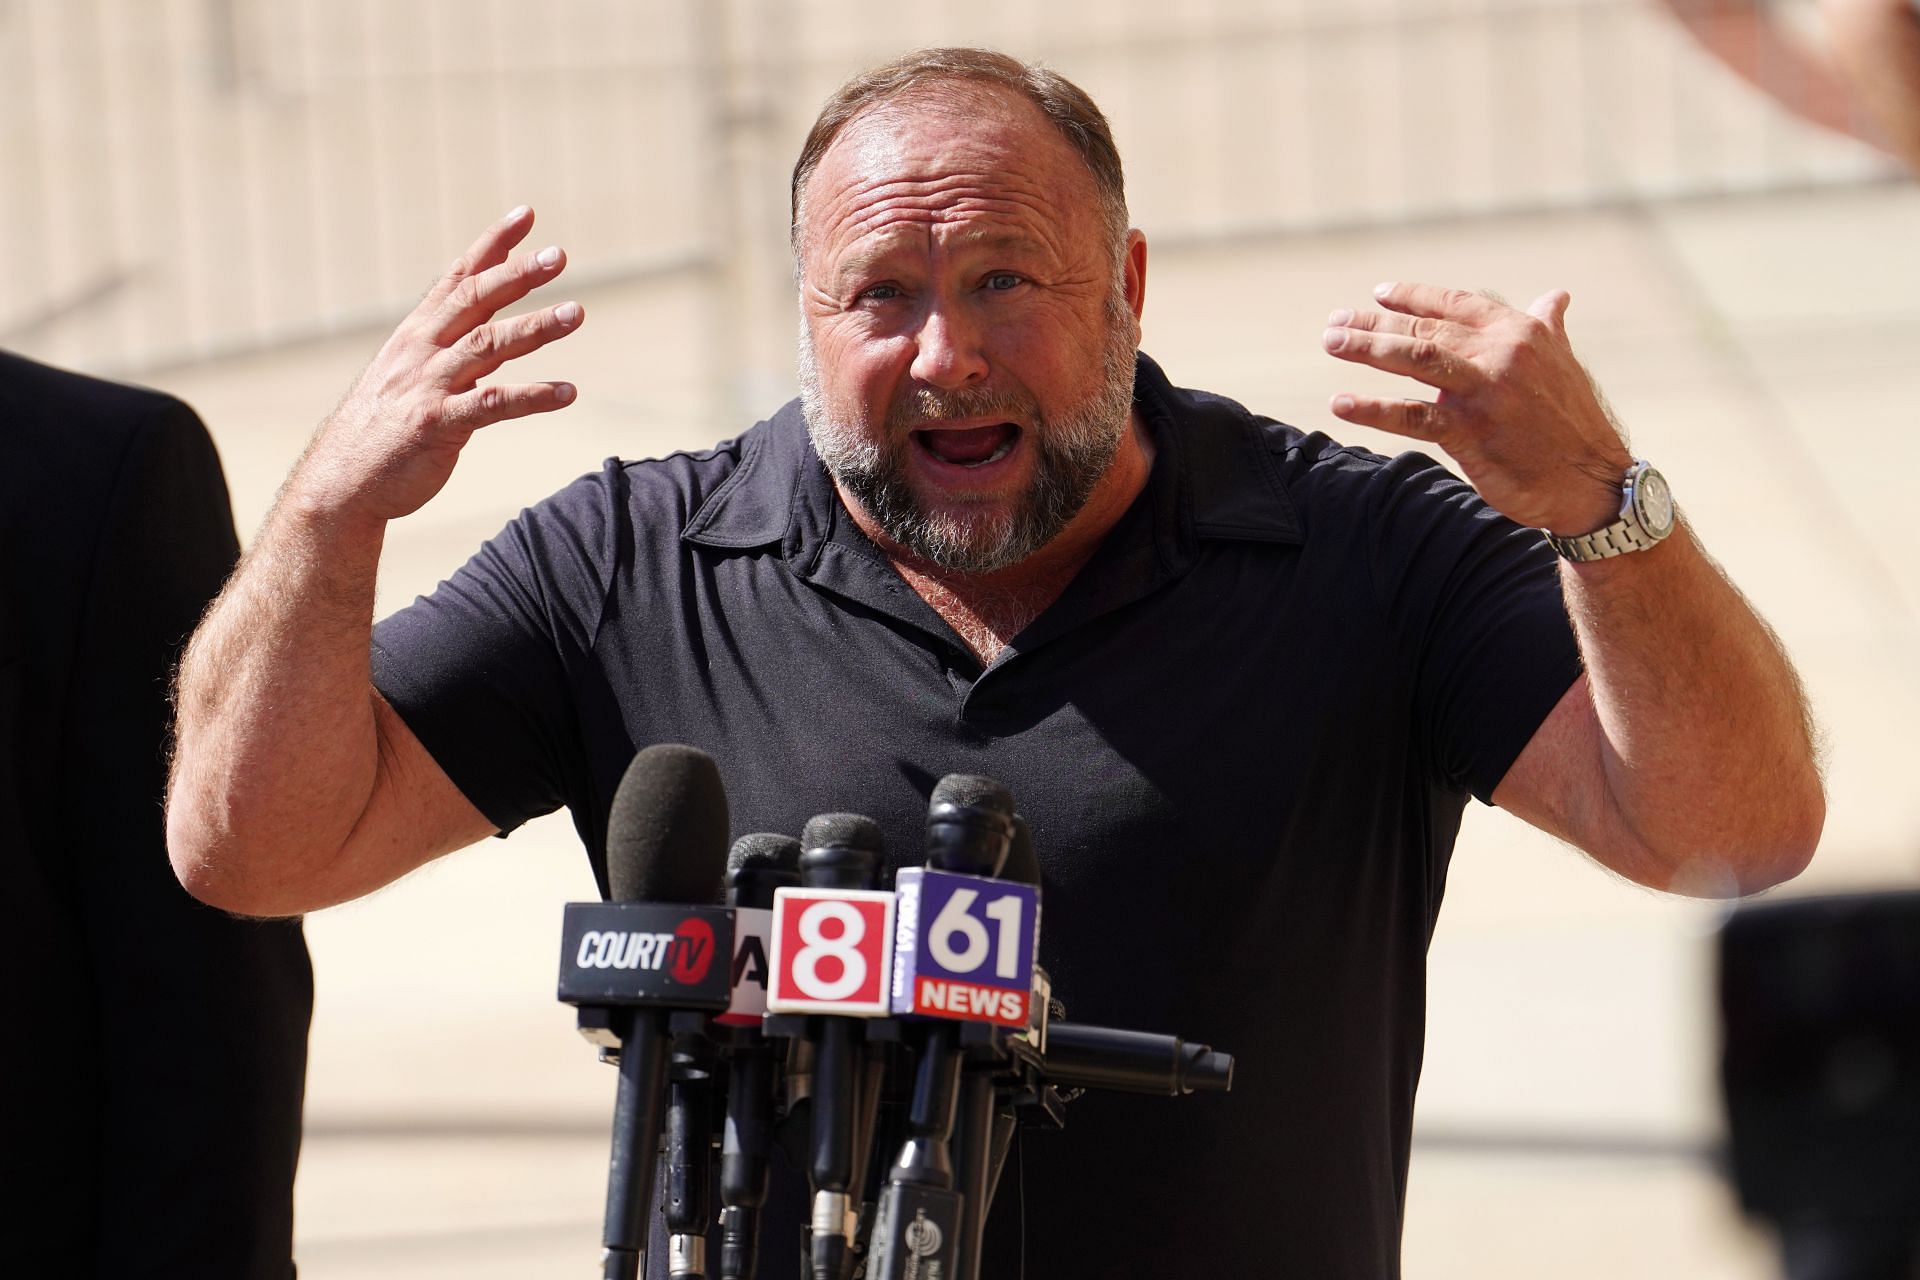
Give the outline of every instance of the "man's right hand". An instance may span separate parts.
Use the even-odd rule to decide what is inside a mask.
[[[485,232],[403,321],[313,439],[252,546],[192,640],[178,674],[177,737],[168,805],[168,843],[175,870],[188,890],[210,904],[252,915],[292,915],[367,893],[438,855],[485,837],[494,827],[460,792],[371,684],[368,649],[384,523],[417,510],[442,489],[472,432],[493,422],[561,408],[575,398],[570,383],[478,386],[503,365],[579,327],[584,313],[572,301],[500,321],[497,312],[560,274],[565,257],[557,248],[509,257],[532,227],[532,213],[522,207]]]
[[[336,517],[381,524],[419,509],[445,486],[461,450],[476,430],[499,421],[562,409],[575,399],[575,388],[565,381],[477,386],[511,360],[538,349],[580,327],[584,310],[573,300],[497,321],[495,314],[561,274],[567,259],[558,247],[511,255],[533,226],[532,211],[523,205],[486,230],[435,284],[388,339],[338,407],[320,427],[289,491],[304,508]]]

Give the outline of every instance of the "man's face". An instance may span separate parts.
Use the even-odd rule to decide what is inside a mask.
[[[982,574],[1018,562],[1050,541],[1086,503],[1130,425],[1140,254],[1123,276],[1085,164],[1036,108],[1005,91],[960,84],[921,91],[871,109],[846,124],[806,184],[802,208],[800,361],[803,403],[813,443],[843,492],[906,552],[944,568]]]

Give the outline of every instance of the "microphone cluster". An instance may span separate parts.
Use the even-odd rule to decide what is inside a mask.
[[[1231,1088],[1233,1058],[1175,1037],[1068,1023],[1037,960],[1041,901],[1037,858],[1009,792],[992,779],[950,774],[932,791],[923,863],[888,876],[881,828],[860,814],[820,814],[796,838],[773,834],[746,835],[728,851],[725,793],[712,759],[688,746],[651,746],[635,757],[616,794],[608,831],[608,902],[566,905],[558,998],[577,1006],[580,1030],[620,1072],[613,1123],[602,1261],[604,1280],[638,1280],[655,1197],[667,1228],[670,1277],[707,1277],[707,1236],[717,1224],[719,1280],[754,1276],[775,1129],[793,1125],[803,1133],[813,1202],[802,1248],[809,1280],[975,1280],[984,1221],[1019,1118],[1059,1126],[1068,1100],[1085,1088],[1172,1095]],[[716,1146],[720,1210],[711,1209]]]

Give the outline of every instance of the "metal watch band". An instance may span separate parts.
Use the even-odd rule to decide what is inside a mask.
[[[1674,525],[1671,495],[1664,478],[1646,461],[1637,458],[1622,480],[1620,517],[1605,527],[1583,535],[1564,537],[1542,530],[1551,546],[1561,557],[1574,562],[1588,562],[1651,549],[1671,533]]]
[[[1637,524],[1623,520],[1591,533],[1569,538],[1547,533],[1547,541],[1562,558],[1577,562],[1586,562],[1649,549],[1658,541],[1647,536]]]

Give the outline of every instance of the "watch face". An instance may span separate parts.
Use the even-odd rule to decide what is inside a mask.
[[[1634,493],[1634,504],[1643,528],[1656,538],[1664,537],[1672,530],[1675,514],[1670,488],[1662,475],[1650,467],[1640,474]]]

